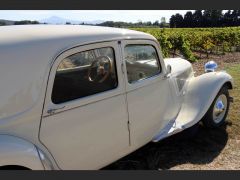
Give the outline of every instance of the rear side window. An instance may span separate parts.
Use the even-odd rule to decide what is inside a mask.
[[[126,66],[127,70],[128,82],[131,83],[151,77],[160,73],[161,72],[161,68],[158,57],[156,49],[151,45],[146,45],[142,44],[138,45],[133,44],[125,46],[124,50]]]
[[[118,84],[115,63],[115,57],[113,48],[109,47],[94,49],[77,53],[67,57],[61,61],[57,69],[57,70],[53,86],[52,97],[52,102],[57,104],[73,100],[84,97],[116,88]]]

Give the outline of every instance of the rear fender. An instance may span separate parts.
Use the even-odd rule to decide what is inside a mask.
[[[19,166],[27,168],[34,170],[44,170],[44,169],[43,165],[39,156],[39,153],[36,147],[31,143],[18,137],[6,135],[0,135],[0,167],[5,166]]]

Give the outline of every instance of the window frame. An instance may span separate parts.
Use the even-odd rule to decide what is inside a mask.
[[[107,48],[111,48],[113,53],[114,68],[116,77],[116,81],[117,83],[116,87],[103,91],[92,94],[86,96],[80,97],[70,100],[64,101],[66,102],[57,103],[53,102],[53,89],[52,90],[51,99],[52,103],[57,105],[68,102],[76,100],[90,96],[101,93],[109,91],[117,88],[119,84],[118,79],[117,69],[116,64],[116,57],[114,48],[110,46],[106,46],[108,47],[96,48],[94,48],[78,52],[66,57],[66,58],[62,59],[58,64],[58,67],[57,67],[53,83],[53,87],[54,87],[55,80],[57,73],[58,68],[61,63],[67,58],[71,56],[74,55],[81,53],[83,53],[89,51],[93,51],[98,49]],[[91,63],[90,65],[84,65],[84,67],[90,67]],[[74,67],[76,68],[71,68],[74,69],[80,69],[80,67]]]
[[[127,93],[136,89],[144,87],[165,79],[164,76],[166,72],[165,64],[163,58],[161,51],[161,49],[159,43],[154,40],[150,39],[139,39],[137,40],[131,39],[127,40],[123,40],[122,43],[121,48],[122,50],[123,62],[125,78],[126,90]],[[133,83],[129,83],[128,81],[126,63],[124,57],[125,57],[125,53],[124,49],[126,45],[132,45],[130,44],[141,45],[150,45],[154,47],[156,51],[158,58],[159,65],[161,66],[161,71],[159,74],[146,78],[140,80]]]
[[[66,50],[60,53],[53,61],[50,68],[49,76],[48,80],[46,93],[43,113],[43,117],[49,116],[52,115],[49,111],[51,109],[56,109],[55,113],[57,113],[75,108],[82,106],[99,101],[116,96],[117,96],[124,93],[124,89],[125,85],[123,83],[123,75],[121,69],[121,56],[118,41],[107,41],[105,42],[101,42],[82,45],[73,47]],[[53,103],[51,96],[52,97],[53,86],[57,70],[58,67],[60,63],[63,60],[67,57],[77,53],[89,50],[101,48],[105,48],[106,47],[111,47],[113,50],[114,55],[115,59],[115,65],[117,80],[117,87],[112,89],[94,94],[88,96],[82,97],[57,104]]]
[[[158,53],[158,52],[155,46],[151,44],[147,44],[147,43],[145,44],[126,44],[124,47],[124,52],[125,53],[125,49],[126,47],[130,45],[131,46],[135,46],[133,45],[138,46],[149,46],[153,47],[154,51],[155,50],[157,58],[156,60],[159,68],[158,71],[159,69],[158,73],[155,74],[145,78],[140,79],[130,82],[129,83],[128,75],[127,73],[127,78],[128,84],[133,84],[138,83],[142,81],[146,80],[155,76],[159,76],[157,75],[161,74],[162,70],[162,65],[161,67],[160,59]],[[126,63],[125,56],[126,55],[124,53],[124,59],[125,65]],[[127,66],[126,67],[126,71],[128,71]]]

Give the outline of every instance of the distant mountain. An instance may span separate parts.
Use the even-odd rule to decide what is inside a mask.
[[[40,23],[55,24],[66,24],[66,22],[68,22],[72,24],[83,24],[81,23],[90,24],[98,24],[104,22],[103,20],[89,21],[80,21],[67,19],[55,16],[51,16],[53,17],[48,17],[50,18],[43,19],[39,21]]]

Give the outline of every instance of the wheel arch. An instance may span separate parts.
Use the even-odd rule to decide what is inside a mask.
[[[0,135],[0,168],[13,168],[13,167],[22,169],[43,170],[45,169],[40,157],[39,152],[35,145],[21,138],[9,135]]]
[[[229,90],[230,89],[233,89],[233,83],[230,81],[228,81],[224,83],[223,86],[227,86]]]

